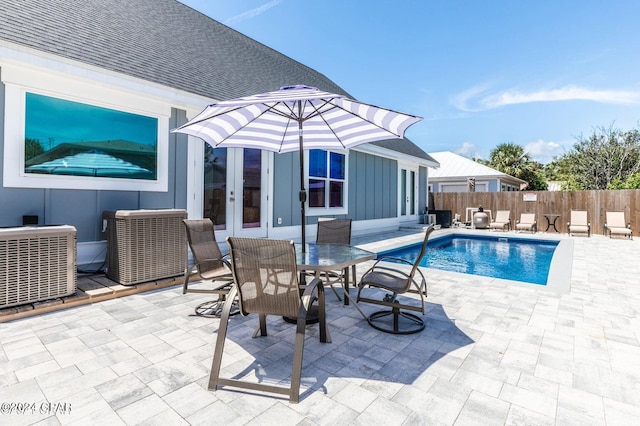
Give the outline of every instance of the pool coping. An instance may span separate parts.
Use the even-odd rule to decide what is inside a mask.
[[[459,228],[445,228],[434,232],[429,240],[433,240],[452,235],[457,236],[473,235],[486,236],[501,236],[522,239],[550,241],[559,242],[552,258],[546,285],[537,284],[492,277],[482,277],[498,282],[502,282],[506,284],[531,287],[543,290],[548,290],[558,294],[569,293],[571,288],[571,274],[573,262],[574,246],[574,240],[567,238],[563,238],[563,234],[537,233],[527,233],[512,231],[496,231]],[[361,248],[378,253],[399,248],[421,242],[423,238],[421,232],[408,238],[402,237],[387,241],[383,248],[378,243],[361,245]],[[460,272],[446,271],[447,272],[465,274]]]

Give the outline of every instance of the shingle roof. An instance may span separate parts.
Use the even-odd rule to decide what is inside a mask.
[[[314,86],[324,91],[349,95],[346,91],[322,74],[174,0],[2,0],[0,11],[0,39],[163,85],[217,100],[222,100],[275,90],[284,85],[303,84]],[[410,141],[394,144],[390,149],[431,161],[430,156]],[[384,142],[374,144],[387,147]]]
[[[464,157],[449,151],[442,151],[428,154],[433,158],[440,163],[440,168],[430,171],[429,175],[429,179],[460,178],[474,177],[479,178],[499,178],[511,180],[515,182],[524,183],[525,181],[509,175]]]

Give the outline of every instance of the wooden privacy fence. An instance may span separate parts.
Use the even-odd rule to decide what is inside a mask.
[[[543,191],[499,192],[480,192],[432,193],[434,204],[432,208],[438,210],[451,210],[452,217],[458,213],[464,223],[467,209],[471,207],[476,208],[482,205],[484,209],[490,209],[494,217],[497,210],[510,210],[513,225],[520,217],[521,213],[535,213],[539,231],[544,231],[547,226],[547,221],[543,214],[559,214],[556,223],[557,230],[566,234],[571,210],[586,210],[591,226],[591,232],[595,234],[603,234],[603,227],[606,221],[606,211],[623,211],[627,222],[631,222],[631,229],[635,235],[640,235],[640,190],[600,190],[578,191]]]

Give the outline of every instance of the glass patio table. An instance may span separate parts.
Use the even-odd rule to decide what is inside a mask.
[[[354,284],[356,275],[355,272],[357,264],[375,259],[376,254],[353,246],[341,244],[323,244],[307,243],[306,250],[303,254],[300,244],[295,245],[297,261],[297,266],[300,271],[325,272],[339,270],[343,270],[345,275],[345,279],[343,283],[344,305],[348,305],[351,298],[349,291],[350,276],[349,269],[351,268]]]

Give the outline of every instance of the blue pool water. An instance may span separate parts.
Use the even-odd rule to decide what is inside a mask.
[[[429,240],[426,254],[422,261],[421,266],[444,270],[524,282],[542,285],[546,285],[552,257],[557,246],[558,241],[538,240],[512,237],[484,236],[478,235],[468,236],[450,235]],[[413,262],[419,253],[422,243],[417,244],[379,253],[378,257],[389,256],[399,258]]]

